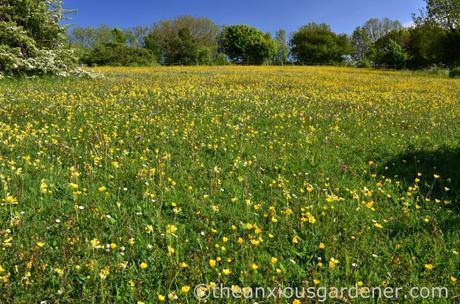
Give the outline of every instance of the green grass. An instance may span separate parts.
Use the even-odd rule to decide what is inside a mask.
[[[195,68],[108,68],[97,70],[106,76],[98,79],[32,79],[0,83],[0,239],[0,303],[137,303],[158,303],[164,295],[166,302],[196,303],[192,288],[201,283],[246,286],[312,286],[351,287],[361,281],[364,286],[421,287],[446,286],[449,290],[450,299],[404,300],[416,303],[451,303],[459,294],[460,264],[460,81],[414,73],[319,67],[199,67]],[[239,303],[243,301],[223,299],[208,303]],[[188,294],[181,291],[183,285],[192,287]],[[175,291],[178,300],[168,299]],[[211,267],[210,260],[216,260],[216,267]],[[336,267],[329,262],[338,259]]]

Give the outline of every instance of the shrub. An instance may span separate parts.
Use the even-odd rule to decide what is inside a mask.
[[[62,12],[61,3],[58,1],[36,2],[28,1],[13,1],[9,0],[5,6],[8,14],[8,18],[0,18],[0,78],[7,76],[24,76],[47,75],[60,76],[81,75],[88,74],[76,68],[76,59],[72,50],[65,48],[62,33],[63,29],[59,24]],[[26,16],[23,12],[27,12]]]
[[[454,68],[450,71],[449,76],[453,78],[458,77],[460,77],[460,67],[456,67]]]
[[[432,66],[422,70],[424,72],[428,74],[445,77],[449,76],[449,69],[443,66],[432,65]]]
[[[117,43],[100,44],[82,56],[81,62],[90,66],[150,66],[156,64],[156,59],[152,51],[147,49],[130,47],[125,44]]]
[[[404,68],[407,62],[410,57],[404,48],[394,40],[390,39],[388,44],[382,51],[378,53],[376,60],[378,64],[399,69]]]

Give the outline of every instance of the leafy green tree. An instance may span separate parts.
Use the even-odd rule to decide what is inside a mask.
[[[174,61],[180,64],[185,65],[192,65],[198,63],[198,48],[191,33],[190,29],[184,28],[179,30],[178,35],[178,46],[176,56],[178,57]]]
[[[3,75],[53,75],[64,76],[81,73],[75,67],[76,60],[71,50],[67,49],[65,45],[65,29],[59,24],[65,12],[62,6],[62,1],[56,0],[43,1],[27,0],[2,0],[0,8],[0,79]]]
[[[68,32],[68,39],[73,46],[90,49],[94,47],[99,44],[104,44],[113,42],[113,29],[105,25],[103,25],[95,28],[91,27],[76,27]]]
[[[219,39],[220,49],[232,62],[242,64],[252,64],[259,65],[269,61],[276,54],[276,43],[268,33],[266,34],[253,27],[245,25],[236,25],[232,26],[226,26],[223,30]]]
[[[357,27],[352,34],[351,39],[351,43],[353,50],[352,58],[358,65],[365,66],[371,66],[371,58],[373,58],[375,53],[375,49],[374,44],[371,39],[368,33],[365,29],[361,27]]]
[[[414,20],[416,27],[412,33],[413,37],[411,45],[411,50],[414,54],[414,62],[419,65],[436,64],[455,66],[460,64],[460,0],[425,0],[426,5],[418,16],[414,15]]]
[[[275,36],[275,40],[277,45],[277,51],[275,57],[275,63],[278,64],[283,65],[287,62],[288,58],[289,48],[286,41],[287,40],[286,31],[283,29],[281,29],[276,32]]]
[[[338,63],[344,61],[344,56],[351,53],[351,46],[347,36],[345,35],[338,35],[331,31],[329,26],[326,24],[321,24],[311,23],[302,27],[296,32],[293,35],[290,41],[292,55],[296,59],[297,63],[304,64],[317,64]]]
[[[113,41],[113,43],[126,44],[127,40],[126,38],[126,34],[120,29],[118,28],[114,28],[111,33],[112,33]]]
[[[393,39],[389,38],[388,42],[383,50],[377,54],[376,61],[379,64],[381,64],[387,67],[391,67],[399,69],[407,67],[405,66],[410,57],[406,50],[405,50],[403,46]]]
[[[414,16],[414,20],[417,25],[429,23],[435,24],[447,30],[458,30],[460,26],[460,0],[425,0],[426,5],[424,9],[421,11],[419,16]]]
[[[412,57],[409,64],[411,68],[418,68],[444,64],[445,60],[445,47],[447,32],[440,27],[430,23],[421,24],[410,30],[410,38],[407,45],[408,51]]]
[[[146,47],[145,43],[145,39],[148,34],[149,34],[150,30],[148,27],[140,26],[134,26],[136,27],[126,29],[124,32],[127,38],[127,41],[130,46],[135,47],[139,47],[144,48]]]
[[[408,45],[410,40],[410,32],[406,29],[402,29],[394,30],[388,33],[384,36],[377,40],[374,45],[375,49],[375,54],[372,59],[376,64],[385,66],[386,67],[401,68],[405,68],[411,56],[410,55],[407,50]]]
[[[196,18],[189,16],[183,16],[172,19],[168,19],[162,20],[154,25],[150,33],[146,36],[145,41],[146,47],[156,54],[160,61],[160,63],[169,65],[174,64],[188,64],[205,63],[216,58],[218,46],[217,39],[219,31],[219,27],[210,20],[206,18]],[[188,56],[184,61],[180,56],[185,54],[186,56],[195,55],[192,61]],[[185,46],[191,47],[191,50],[184,50]],[[182,37],[178,36],[182,30]]]
[[[398,21],[387,18],[380,19],[376,18],[372,18],[367,20],[361,28],[366,32],[368,37],[372,43],[374,43],[381,38],[391,32],[395,30],[399,30],[403,28],[402,24]]]
[[[399,21],[386,18],[381,19],[373,18],[366,21],[363,25],[356,28],[351,37],[351,44],[353,49],[353,53],[352,57],[357,64],[363,66],[370,66],[375,59],[376,53],[375,43],[380,39],[389,33],[396,30],[401,30],[403,27]]]
[[[445,39],[444,60],[445,64],[449,65],[450,66],[460,66],[460,28],[458,28],[447,32]]]
[[[400,45],[401,46],[405,47],[408,45],[410,38],[410,33],[408,29],[400,29],[398,30],[394,30],[388,33],[384,36],[383,36],[375,42],[375,47],[377,51],[378,52],[383,49],[385,48],[393,41]]]

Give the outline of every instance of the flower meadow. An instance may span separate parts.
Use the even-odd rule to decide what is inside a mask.
[[[459,295],[460,266],[460,81],[416,73],[330,67],[160,67],[156,68],[98,68],[91,70],[104,76],[93,79],[46,79],[3,80],[0,87],[0,303],[198,303],[193,290],[200,283],[205,290],[221,283],[234,289],[258,286],[446,286],[452,298]],[[260,303],[308,303],[303,299],[292,298]],[[242,299],[213,299],[207,303],[245,303]],[[451,299],[424,299],[428,303],[451,303]],[[350,303],[350,299],[342,298],[330,302]]]

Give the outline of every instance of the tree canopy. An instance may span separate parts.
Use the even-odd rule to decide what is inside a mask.
[[[232,62],[242,64],[261,64],[270,60],[276,54],[276,44],[270,35],[262,32],[254,27],[242,25],[225,26],[219,38],[221,51],[228,56]]]
[[[301,64],[322,64],[342,62],[344,59],[344,55],[351,54],[351,49],[348,37],[345,35],[338,35],[331,31],[330,27],[326,24],[309,23],[294,33],[290,41],[291,48],[291,52],[297,62]]]
[[[460,24],[460,0],[425,0],[426,5],[424,9],[422,9],[419,16],[414,16],[414,20],[417,24],[426,23],[432,23],[437,25],[444,29],[451,30],[459,30]]]
[[[219,31],[219,27],[210,20],[206,18],[196,18],[189,16],[183,16],[172,19],[164,19],[154,25],[150,33],[146,36],[145,41],[146,47],[154,52],[157,56],[161,63],[169,65],[176,64],[200,64],[207,63],[217,56],[217,50],[218,48],[217,39]]]
[[[104,25],[97,27],[74,27],[68,31],[60,24],[65,12],[61,0],[0,0],[0,77],[7,75],[68,75],[78,73],[76,55],[80,64],[97,65],[151,65],[156,63],[172,65],[225,64],[230,62],[236,64],[351,64],[358,66],[377,66],[404,68],[424,68],[435,66],[454,68],[460,64],[460,0],[425,0],[425,7],[415,16],[413,26],[405,27],[397,20],[372,18],[356,28],[350,36],[334,33],[327,24],[308,23],[289,35],[283,30],[276,31],[275,36],[248,25],[235,25],[220,27],[209,19],[184,16],[161,20],[151,26],[138,26],[131,28],[114,28]]]

